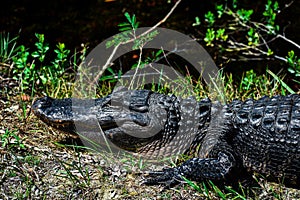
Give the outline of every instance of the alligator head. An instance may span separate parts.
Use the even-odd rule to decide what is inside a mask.
[[[98,144],[107,144],[107,140],[115,145],[119,148],[131,151],[159,156],[173,155],[177,153],[183,153],[189,147],[199,131],[199,126],[203,127],[209,112],[210,102],[205,102],[200,109],[198,104],[194,98],[189,98],[182,101],[173,95],[170,96],[152,92],[148,90],[119,90],[103,98],[95,99],[55,99],[48,97],[44,97],[35,101],[32,107],[34,114],[47,124],[63,131],[79,134],[83,138]],[[201,110],[204,106],[206,111],[199,115],[197,111]]]
[[[152,93],[151,91],[143,90],[137,91],[119,91],[107,96],[107,97],[96,99],[77,99],[73,98],[61,99],[56,99],[49,97],[44,97],[37,100],[33,103],[32,108],[34,114],[47,124],[55,128],[66,132],[78,134],[95,141],[98,143],[101,136],[100,132],[103,131],[104,135],[114,144],[124,149],[134,151],[159,137],[164,128],[165,123],[167,119],[167,111],[161,105],[149,104]]]

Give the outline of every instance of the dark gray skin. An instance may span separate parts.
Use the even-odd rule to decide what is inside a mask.
[[[73,124],[89,124],[90,120],[96,120],[100,125],[106,137],[113,143],[121,148],[146,155],[156,156],[173,154],[173,149],[169,148],[173,145],[178,149],[183,149],[186,154],[196,153],[196,156],[177,167],[150,173],[150,178],[145,180],[145,184],[173,184],[182,181],[184,177],[191,180],[225,180],[230,176],[234,176],[236,171],[242,168],[250,172],[257,172],[271,179],[280,181],[284,178],[285,183],[296,185],[300,183],[300,95],[266,97],[256,100],[249,99],[244,102],[235,100],[225,106],[218,103],[212,103],[207,99],[196,102],[191,98],[180,100],[173,95],[169,96],[145,90],[137,90],[135,91],[119,91],[100,99],[87,102],[92,100],[76,100],[76,106],[72,105],[72,99],[53,99],[49,97],[42,98],[34,102],[32,109],[36,116],[48,124],[58,129],[75,134],[77,126]],[[136,133],[150,134],[143,137],[134,137]],[[86,132],[100,131],[94,127]]]

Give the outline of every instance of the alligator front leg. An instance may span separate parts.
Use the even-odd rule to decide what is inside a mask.
[[[182,181],[184,181],[183,177],[184,177],[190,180],[194,180],[199,181],[207,179],[212,180],[222,180],[226,178],[226,177],[235,166],[235,160],[232,154],[228,153],[219,152],[217,158],[193,158],[185,162],[181,165],[177,167],[173,168],[164,169],[163,171],[151,172],[149,174],[150,178],[146,179],[143,183],[149,185],[163,184],[168,186],[176,184]]]

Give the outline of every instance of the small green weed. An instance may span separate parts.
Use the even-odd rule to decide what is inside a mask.
[[[205,36],[204,41],[205,41],[207,46],[214,46],[213,42],[215,38],[215,32],[213,28],[208,28]]]
[[[73,161],[72,163],[68,163],[57,158],[56,159],[61,165],[62,166],[64,170],[60,171],[60,174],[55,176],[58,176],[70,179],[73,183],[74,185],[78,185],[80,187],[86,187],[90,185],[91,177],[90,177],[88,168],[84,168],[84,166],[82,166],[81,160],[81,156],[78,152],[78,161]],[[77,174],[73,173],[75,172],[79,174]]]
[[[38,91],[46,91],[47,94],[56,93],[63,87],[63,83],[66,83],[67,80],[71,78],[71,76],[64,76],[66,70],[69,65],[70,50],[66,49],[65,43],[58,43],[53,51],[55,56],[53,60],[49,59],[46,59],[49,53],[50,49],[50,45],[46,43],[44,34],[40,34],[36,33],[35,36],[37,40],[35,44],[36,49],[31,53],[28,48],[23,45],[19,46],[15,56],[12,58],[14,65],[12,72],[14,80],[20,80],[21,90],[23,92],[31,89],[31,95]],[[76,53],[73,57],[73,61],[72,65],[76,67],[78,62]],[[82,61],[84,59],[83,54],[85,55],[86,47],[80,53],[79,61]]]
[[[22,139],[15,133],[17,132],[16,130],[12,131],[10,131],[7,129],[6,129],[4,134],[2,134],[0,135],[1,143],[2,148],[7,148],[9,149],[17,147],[18,148],[25,148],[24,144],[22,143]]]
[[[39,157],[31,155],[27,155],[26,157],[25,155],[24,161],[27,163],[31,166],[35,166],[40,164],[40,160]]]
[[[35,51],[31,54],[33,58],[38,58],[38,59],[41,63],[42,64],[44,62],[46,54],[50,47],[49,48],[49,44],[45,43],[45,41],[44,34],[40,34],[36,33],[35,35],[38,40],[35,44],[35,45],[37,49],[36,51]]]
[[[1,32],[0,35],[0,62],[3,63],[9,63],[13,57],[17,54],[17,52],[19,49],[18,45],[17,47],[17,42],[18,36],[15,37],[11,39],[9,33]]]
[[[257,75],[252,69],[250,70],[245,72],[242,79],[241,80],[237,93],[242,95],[243,99],[246,98],[257,98],[265,95],[270,96],[272,96],[280,91],[281,86],[280,82],[276,82],[275,80],[270,77],[264,74],[262,75]]]
[[[202,194],[208,199],[214,199],[217,197],[224,200],[229,199],[240,199],[245,200],[247,199],[247,195],[244,192],[242,187],[241,185],[239,189],[241,190],[242,194],[241,194],[230,187],[227,186],[223,189],[221,189],[211,181],[203,181],[201,185],[198,184],[183,177],[187,184],[195,190],[201,194]]]
[[[288,70],[292,75],[293,73],[295,77],[299,77],[300,75],[300,58],[297,57],[299,56],[296,56],[293,50],[292,50],[288,52],[288,56],[286,57],[287,61],[287,63],[288,63],[290,67],[289,66]]]
[[[279,6],[277,1],[273,2],[272,0],[268,0],[267,4],[265,6],[265,11],[263,12],[263,16],[265,16],[265,20],[267,23],[266,27],[268,28],[271,33],[275,34],[275,31],[279,31],[279,26],[275,24],[275,21],[277,13],[279,10]]]
[[[21,78],[22,84],[24,90],[28,89],[32,86],[34,90],[35,85],[45,87],[49,79],[53,83],[55,83],[57,76],[62,73],[62,69],[57,68],[60,65],[56,65],[56,67],[46,66],[44,64],[46,54],[49,49],[49,45],[45,43],[44,34],[36,34],[36,38],[39,40],[35,44],[37,50],[32,53],[31,56],[39,61],[39,63],[35,63],[34,61],[28,66],[27,62],[30,52],[26,51],[24,46],[21,46],[21,50],[17,56],[14,60],[16,65],[14,72],[15,76],[13,77],[16,79]],[[61,60],[55,59],[54,63],[58,63],[62,61],[59,56],[57,57]]]
[[[236,10],[238,11],[236,12],[238,16],[243,22],[247,22],[250,21],[250,18],[253,13],[253,10],[252,10],[238,9],[240,10]]]
[[[208,24],[208,27],[211,27],[215,22],[215,18],[214,14],[210,11],[208,11],[205,15],[205,20]]]

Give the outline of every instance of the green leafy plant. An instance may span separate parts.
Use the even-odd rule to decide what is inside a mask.
[[[216,39],[219,39],[225,41],[228,39],[228,35],[225,34],[225,29],[222,28],[217,30]]]
[[[27,90],[31,88],[32,94],[38,89],[47,91],[48,86],[52,88],[58,87],[60,81],[60,77],[63,75],[68,64],[68,57],[71,51],[66,48],[64,43],[58,43],[54,52],[56,56],[51,62],[46,60],[47,53],[50,49],[50,45],[45,42],[44,34],[39,34],[37,33],[35,34],[37,41],[35,44],[36,50],[31,53],[23,44],[18,49],[16,56],[13,57],[13,61],[15,66],[13,69],[13,79],[20,80],[21,84],[22,91]]]
[[[290,73],[296,77],[300,75],[298,60],[292,52],[282,52],[283,49],[274,48],[274,41],[280,39],[282,44],[292,49],[297,48],[297,53],[300,49],[300,45],[285,36],[287,34],[281,34],[279,25],[276,23],[277,15],[280,13],[279,4],[276,0],[265,0],[265,9],[259,13],[252,9],[241,8],[239,1],[235,0],[231,4],[227,1],[219,2],[215,5],[215,9],[204,13],[204,26],[197,26],[205,44],[212,49],[213,53],[217,51],[217,62],[228,65],[227,63],[236,61],[267,60],[265,61],[274,60],[281,64],[289,63],[287,68]],[[193,25],[193,26],[201,24],[200,16]],[[286,57],[281,57],[284,53],[289,55]],[[283,9],[287,9],[290,4],[285,6]],[[218,13],[216,18],[213,13]]]
[[[124,15],[126,18],[128,22],[125,22],[118,24],[119,28],[120,26],[119,31],[121,31],[136,30],[138,28],[139,24],[140,23],[136,21],[136,16],[133,14],[131,17],[130,14],[127,12],[125,12]]]
[[[224,7],[221,3],[220,5],[216,5],[216,10],[218,14],[218,18],[221,18],[224,13]]]
[[[134,36],[135,32],[139,25],[139,21],[138,23],[136,20],[135,14],[131,17],[129,13],[127,12],[126,11],[124,15],[127,20],[127,22],[123,22],[119,24],[118,23],[120,33],[113,36],[113,40],[109,41],[107,41],[106,46],[106,48],[110,48],[110,47],[119,45],[120,43],[125,42],[129,40]]]
[[[255,32],[253,28],[250,28],[248,32],[247,31],[248,37],[248,45],[250,46],[254,45],[255,46],[259,44],[259,36],[257,32]]]
[[[205,20],[208,24],[209,28],[210,27],[215,23],[215,18],[214,14],[210,11],[206,13],[205,16]]]
[[[274,30],[275,31],[279,31],[279,26],[275,24],[276,14],[277,16],[276,12],[278,12],[279,8],[278,2],[276,0],[273,4],[272,0],[268,0],[268,1],[265,7],[265,11],[263,12],[263,16],[265,16],[265,19],[267,23],[266,27],[268,28],[270,32],[275,34]]]
[[[259,80],[256,74],[253,70],[248,70],[250,71],[247,71],[243,79],[242,78],[241,86],[242,86],[244,90],[248,90],[254,86],[254,88],[256,84],[259,84]]]
[[[20,80],[21,82],[21,86],[22,90],[24,89],[28,89],[30,85],[35,79],[35,78],[32,74],[34,70],[35,65],[32,65],[28,64],[28,57],[30,54],[24,45],[21,45],[15,57],[13,57],[13,61],[15,65],[14,69],[13,70],[13,78],[16,80]]]
[[[42,63],[43,63],[46,55],[46,53],[49,49],[49,44],[45,43],[45,41],[44,34],[40,34],[36,33],[35,35],[38,40],[35,44],[35,45],[37,48],[38,49],[31,54],[33,58],[38,58],[38,60]]]
[[[240,10],[236,10],[238,11],[236,12],[238,16],[243,22],[247,22],[249,21],[252,14],[253,14],[253,10],[252,10],[238,9]]]
[[[207,30],[204,40],[205,41],[207,46],[214,46],[213,42],[215,38],[215,33],[214,29],[211,28],[207,29]]]
[[[52,85],[57,86],[58,81],[59,77],[63,74],[66,68],[68,63],[66,62],[68,61],[67,59],[70,53],[70,50],[66,49],[64,43],[58,43],[56,47],[57,47],[54,51],[56,55],[56,58],[51,63],[52,65],[45,67],[45,65],[43,70],[47,71],[49,75],[47,78],[49,77]]]
[[[199,16],[195,17],[195,22],[191,25],[195,26],[197,26],[201,25],[201,22],[199,17],[197,17]]]
[[[25,148],[24,144],[23,144],[21,139],[15,132],[17,131],[10,131],[7,129],[6,129],[4,134],[2,134],[0,135],[1,143],[2,148],[10,148],[8,149],[15,147],[21,148]]]
[[[118,48],[118,46],[122,44],[126,44],[128,41],[133,42],[132,49],[133,50],[141,50],[144,44],[145,44],[149,41],[150,41],[158,34],[158,30],[150,31],[150,32],[146,34],[136,35],[136,32],[135,32],[139,25],[139,22],[136,21],[136,19],[135,15],[131,15],[127,12],[124,14],[127,21],[119,24],[119,30],[122,32],[112,37],[114,38],[113,39],[109,41],[108,40],[106,44],[106,48],[115,47],[113,48]],[[116,70],[112,69],[111,67],[107,67],[105,75],[101,76],[100,81],[104,81],[108,80],[110,82],[116,82],[122,75],[122,71],[118,69]],[[141,68],[150,61],[148,60],[143,61],[139,60],[140,61],[136,64],[132,65],[131,69],[134,69]]]
[[[297,57],[299,56],[296,56],[293,50],[292,50],[288,52],[288,56],[286,57],[287,61],[287,62],[289,65],[288,71],[293,74],[297,77],[299,77],[300,75],[300,58]]]

